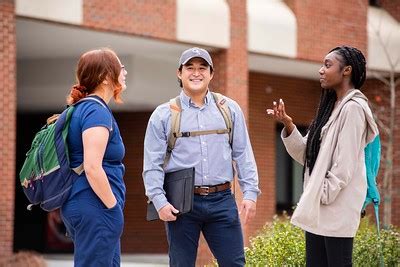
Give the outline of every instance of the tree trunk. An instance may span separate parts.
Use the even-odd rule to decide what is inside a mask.
[[[396,97],[395,86],[394,71],[390,71],[390,104],[389,121],[389,125],[388,144],[386,152],[386,158],[384,170],[384,174],[383,185],[384,185],[383,192],[383,211],[384,209],[383,218],[383,227],[386,228],[391,224],[392,220],[392,191],[393,169],[393,164],[394,156],[393,158],[394,140],[395,116],[396,116],[395,109]]]

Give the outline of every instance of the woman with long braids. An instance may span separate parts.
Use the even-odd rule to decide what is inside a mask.
[[[286,114],[283,99],[273,103],[273,108],[266,111],[284,125],[281,137],[288,152],[293,158],[304,166],[304,191],[291,219],[292,223],[305,231],[306,243],[306,266],[352,266],[352,259],[353,239],[359,226],[361,210],[365,199],[367,191],[364,149],[367,144],[373,140],[378,133],[377,127],[368,104],[368,100],[360,90],[366,78],[366,62],[362,53],[356,48],[348,46],[341,46],[333,49],[327,54],[319,71],[322,90],[320,101],[316,116],[309,127],[308,134],[303,137],[297,129],[291,117]]]

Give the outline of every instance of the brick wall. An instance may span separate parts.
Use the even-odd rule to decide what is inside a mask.
[[[166,0],[162,1],[154,0],[148,0],[144,1],[140,0],[84,0],[84,26],[90,27],[95,29],[119,32],[149,37],[153,37],[158,39],[175,40],[176,16],[176,4],[174,0]]]
[[[298,39],[298,58],[315,61],[321,61],[328,51],[337,45],[348,44],[356,47],[365,52],[367,47],[367,40],[366,23],[367,19],[366,8],[368,4],[368,0],[360,0],[365,6],[359,5],[357,1],[337,0],[320,1],[318,0],[287,0],[289,6],[295,14],[297,19]]]
[[[13,249],[14,202],[15,170],[15,157],[16,129],[15,125],[16,121],[16,47],[15,24],[14,5],[14,0],[4,0],[0,2],[0,97],[0,140],[1,172],[0,203],[0,258],[11,254]]]

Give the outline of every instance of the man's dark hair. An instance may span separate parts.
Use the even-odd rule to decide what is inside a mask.
[[[181,80],[178,76],[178,79],[177,77],[179,85],[182,89],[183,87],[183,85]],[[182,72],[183,65],[182,65],[178,68],[179,72]],[[210,73],[212,74],[213,73],[213,69],[212,66],[209,65],[210,69]]]
[[[337,96],[335,91],[331,89],[322,89],[319,106],[317,110],[317,113],[309,128],[306,149],[304,171],[306,166],[309,168],[309,174],[311,174],[319,152],[321,140],[320,142],[321,129],[327,122],[334,108],[335,103],[337,99]],[[351,79],[351,83],[355,88],[360,89],[364,83],[366,78],[366,61],[364,55],[356,48],[348,46],[340,46],[331,50],[329,53],[334,52],[340,55],[339,61],[341,62],[341,69],[347,66],[352,66]]]

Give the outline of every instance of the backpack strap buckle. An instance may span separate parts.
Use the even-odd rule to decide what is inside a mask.
[[[182,132],[180,133],[181,137],[190,137],[191,133],[189,132]]]
[[[180,132],[178,133],[174,132],[173,135],[175,138],[184,137],[189,137],[191,136],[191,132]]]

